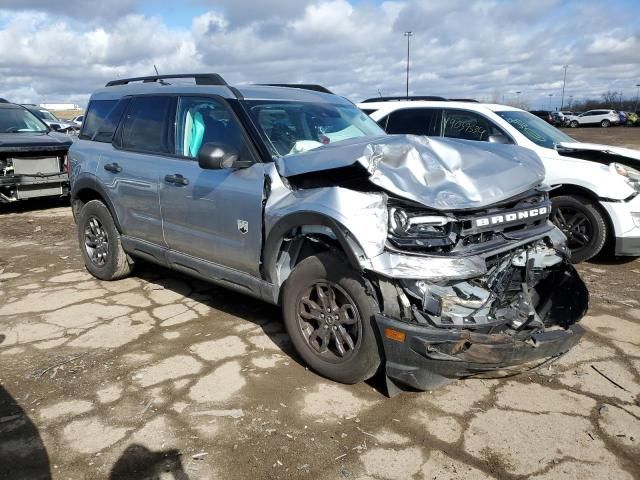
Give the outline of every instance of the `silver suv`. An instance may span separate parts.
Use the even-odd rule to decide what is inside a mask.
[[[541,160],[531,151],[515,146],[401,135],[389,136],[354,104],[317,86],[230,86],[216,73],[119,79],[93,94],[78,141],[70,149],[70,169],[73,210],[78,227],[79,243],[88,271],[101,280],[117,280],[130,274],[138,257],[282,306],[285,325],[298,354],[317,372],[336,381],[355,384],[372,376],[382,364],[391,395],[404,386],[427,390],[450,380],[555,357],[575,346],[584,331],[577,323],[587,310],[588,292],[567,258],[564,235],[548,221],[550,207]]]

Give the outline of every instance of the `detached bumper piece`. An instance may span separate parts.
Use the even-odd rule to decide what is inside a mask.
[[[421,390],[428,390],[445,384],[453,379],[462,378],[553,357],[565,353],[577,344],[584,333],[584,329],[576,323],[565,330],[560,327],[532,334],[525,340],[506,334],[489,334],[477,333],[466,330],[444,330],[405,323],[380,314],[375,317],[383,340],[386,359],[386,375],[392,382]]]

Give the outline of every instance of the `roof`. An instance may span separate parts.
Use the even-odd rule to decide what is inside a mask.
[[[218,74],[181,74],[173,76],[168,75],[149,77],[141,77],[130,79],[120,79],[108,82],[106,86],[94,92],[91,98],[101,100],[118,99],[130,95],[153,94],[200,94],[217,95],[229,99],[238,99],[253,100],[298,101],[302,102],[351,104],[350,102],[342,97],[321,91],[324,87],[308,84],[297,84],[289,86],[279,85],[252,84],[232,86],[227,84]],[[189,83],[183,82],[186,77],[196,81]]]
[[[0,105],[0,109],[18,109],[25,108],[20,105],[6,102],[7,103],[1,102]]]
[[[413,108],[428,107],[453,108],[482,111],[484,108],[493,111],[517,111],[521,109],[505,105],[462,101],[426,101],[410,100],[408,101],[378,102],[370,102],[357,104],[359,107],[370,110],[375,109],[380,110],[384,109],[389,110],[394,110],[400,107]]]

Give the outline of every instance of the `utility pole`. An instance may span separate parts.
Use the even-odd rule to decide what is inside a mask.
[[[408,99],[409,95],[409,83],[410,61],[410,39],[413,35],[412,31],[407,31],[403,33],[406,38],[407,36],[407,50],[406,73],[406,96]]]
[[[567,73],[568,65],[564,65],[563,67],[564,71],[564,76],[562,92],[561,105],[560,110],[562,111],[564,107],[564,100],[566,81],[566,77]]]
[[[549,98],[549,109],[551,112],[552,102],[552,98],[553,94],[548,94]]]
[[[634,111],[637,112],[638,110],[638,102],[640,90],[640,84],[636,84],[637,89],[635,105]]]

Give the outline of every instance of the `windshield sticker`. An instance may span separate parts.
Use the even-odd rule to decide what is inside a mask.
[[[518,130],[533,141],[543,142],[547,141],[547,137],[532,129],[528,123],[520,119],[512,118],[506,118],[507,122],[512,125]]]

